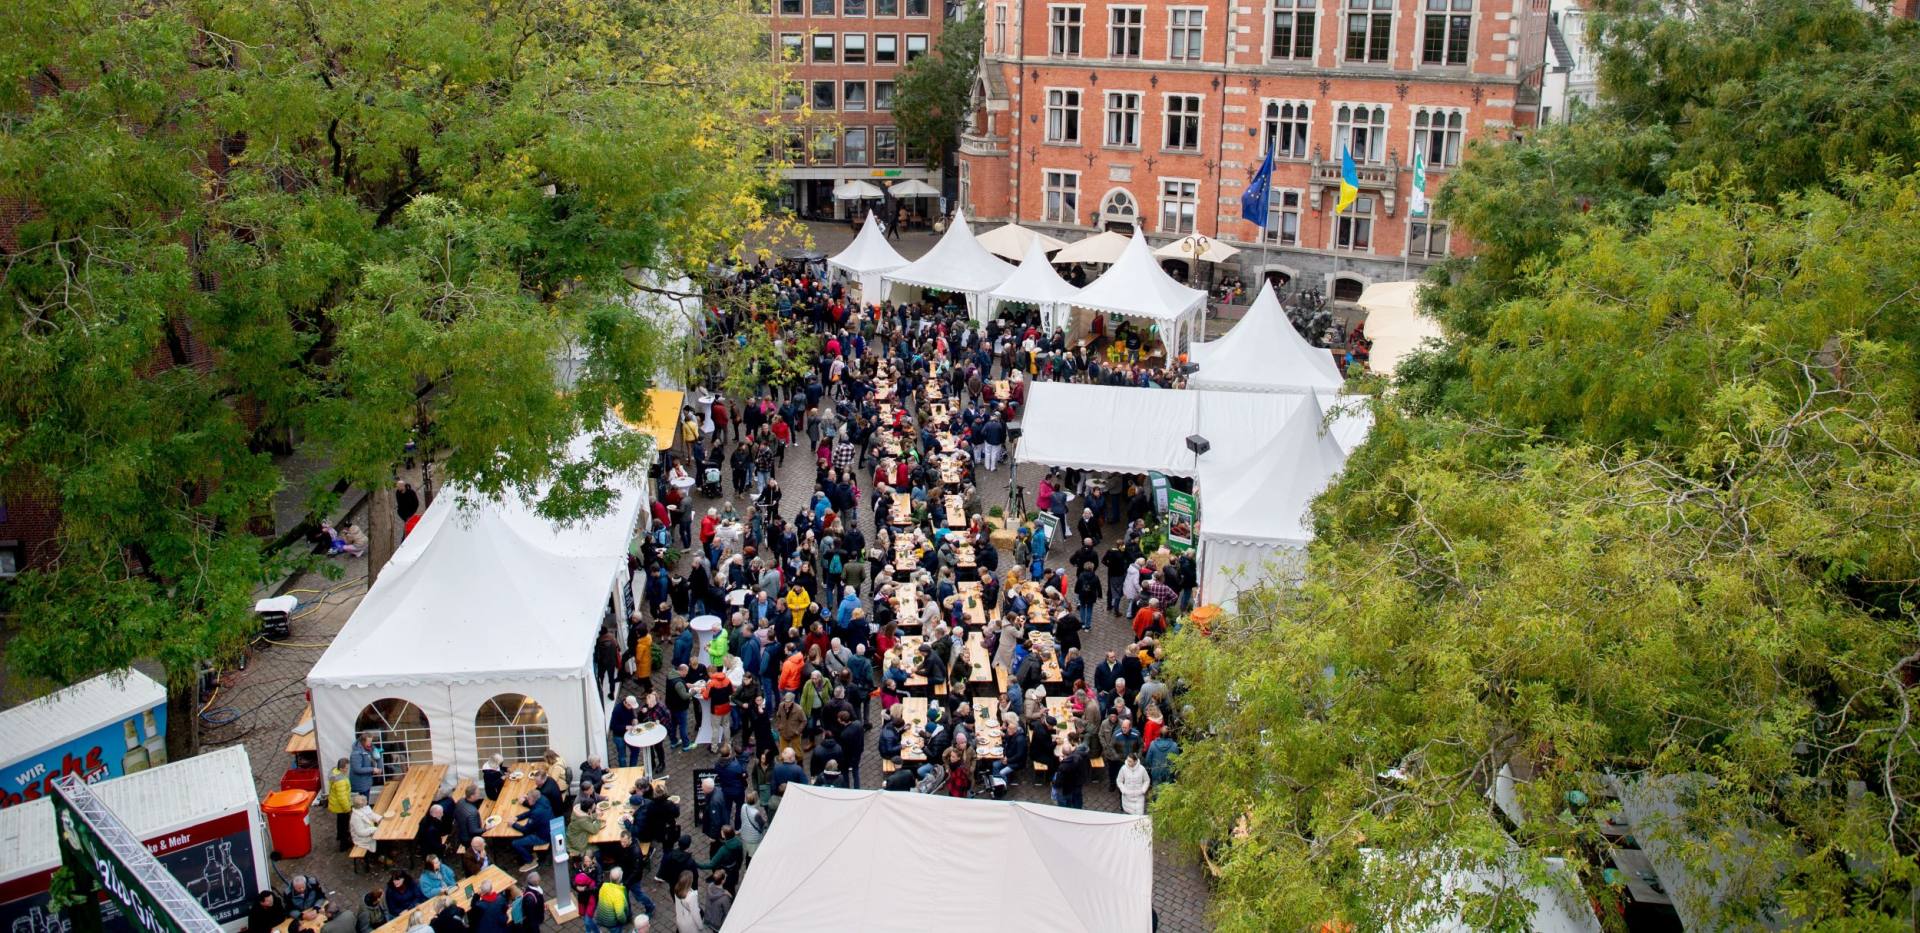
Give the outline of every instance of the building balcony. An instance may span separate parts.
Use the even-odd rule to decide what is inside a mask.
[[[1396,210],[1398,182],[1402,169],[1398,150],[1389,150],[1387,161],[1383,164],[1356,163],[1356,177],[1359,189],[1364,193],[1372,192],[1381,196],[1386,215],[1393,216]],[[1316,147],[1311,162],[1311,180],[1310,201],[1314,210],[1321,209],[1322,192],[1330,191],[1336,203],[1342,180],[1342,164],[1340,160],[1325,158],[1323,152]]]

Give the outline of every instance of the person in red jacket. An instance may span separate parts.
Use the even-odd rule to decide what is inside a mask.
[[[1133,628],[1136,640],[1142,638],[1150,631],[1164,633],[1166,629],[1165,617],[1160,607],[1160,600],[1151,598],[1135,614],[1133,621]]]

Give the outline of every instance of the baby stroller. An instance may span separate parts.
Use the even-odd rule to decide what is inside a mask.
[[[722,472],[717,462],[709,462],[702,466],[698,490],[701,495],[708,498],[718,498],[723,495],[722,480]]]

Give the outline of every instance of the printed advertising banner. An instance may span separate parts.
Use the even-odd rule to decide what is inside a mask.
[[[1169,488],[1167,492],[1167,509],[1168,523],[1167,541],[1170,552],[1177,555],[1193,550],[1195,539],[1195,520],[1196,516],[1195,499],[1191,493]]]
[[[6,763],[0,790],[0,808],[50,796],[53,780],[72,774],[88,784],[141,771],[167,762],[166,741],[167,710],[164,702],[25,758]]]
[[[244,918],[253,895],[260,889],[254,871],[254,842],[248,812],[240,810],[143,841],[147,849],[207,912],[224,925]],[[71,919],[48,910],[48,894],[52,868],[0,883],[0,933],[71,933]],[[106,933],[134,933],[124,916],[109,902],[102,907],[103,926]]]

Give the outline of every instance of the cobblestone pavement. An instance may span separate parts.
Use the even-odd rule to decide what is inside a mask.
[[[340,559],[336,580],[312,573],[295,584],[303,606],[294,623],[291,643],[264,646],[255,652],[245,670],[230,675],[211,706],[238,714],[232,724],[206,730],[203,745],[209,749],[242,742],[248,747],[261,793],[276,788],[289,761],[284,749],[289,729],[304,708],[304,677],[360,601],[364,591],[364,561]],[[1191,851],[1175,851],[1170,843],[1156,843],[1154,904],[1164,931],[1207,931],[1208,888]],[[278,862],[278,872],[316,875],[330,892],[363,892],[377,886],[377,877],[355,876],[346,859],[335,852],[332,818],[322,809],[314,818],[315,853],[305,858]],[[691,827],[692,771],[712,765],[712,757],[704,747],[691,752],[669,752],[670,787],[683,799],[683,827]],[[1101,610],[1082,645],[1090,666],[1111,649],[1123,648],[1132,638],[1126,622]],[[1005,504],[1011,475],[1031,493],[1041,479],[1042,469],[1025,465],[980,478],[982,504]],[[778,475],[790,506],[797,508],[813,485],[811,457],[789,455]],[[1106,789],[1104,772],[1097,772],[1085,795],[1087,808],[1118,812],[1118,796]],[[1009,796],[1024,801],[1048,803],[1048,791],[1028,774]],[[863,758],[862,786],[881,786],[880,760],[870,750]],[[666,904],[665,889],[649,875],[643,889],[657,903]],[[706,840],[695,833],[697,853],[707,855]],[[1056,564],[1073,548],[1054,548]],[[721,500],[695,499],[696,506],[720,505]],[[870,509],[861,509],[861,519],[871,527]],[[656,673],[655,685],[664,685],[664,677]]]

